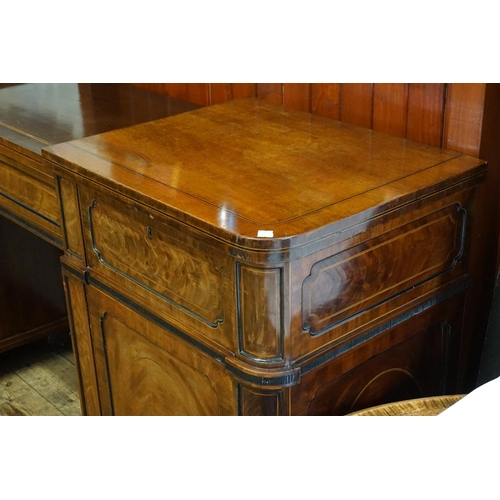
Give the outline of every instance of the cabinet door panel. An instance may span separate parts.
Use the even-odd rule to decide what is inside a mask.
[[[236,414],[236,390],[223,365],[172,333],[145,319],[115,300],[92,287],[88,287],[89,304],[101,403],[104,414],[119,415],[205,415]]]
[[[447,324],[439,323],[419,334],[379,354],[341,376],[322,385],[317,391],[308,408],[308,413],[313,415],[344,414],[369,407],[394,401],[411,399],[440,394],[443,377],[445,353],[448,329]]]
[[[381,404],[410,399],[457,393],[458,369],[458,355],[461,338],[464,296],[460,294],[437,304],[388,329],[327,362],[316,370],[304,374],[299,387],[292,387],[293,415],[342,415]]]

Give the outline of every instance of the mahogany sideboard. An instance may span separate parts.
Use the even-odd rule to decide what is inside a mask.
[[[484,178],[487,166],[480,160],[250,98],[227,102],[179,115],[44,148],[45,167],[54,171],[62,208],[64,251],[62,266],[81,389],[83,412],[90,415],[340,415],[388,402],[457,392],[463,363],[463,314],[470,282],[468,268],[476,188]]]
[[[197,108],[197,106],[136,88],[128,84],[0,84],[0,352],[4,351],[49,334],[69,331],[60,267],[63,246],[63,223],[54,175],[50,167],[42,163],[41,150],[45,146],[129,126]]]

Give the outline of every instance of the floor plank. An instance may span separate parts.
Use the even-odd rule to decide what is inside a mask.
[[[81,415],[75,367],[70,344],[56,344],[43,340],[2,354],[0,358],[0,415],[59,415],[76,416]]]
[[[24,381],[17,374],[6,368],[0,369],[0,415],[7,416],[63,416],[62,412],[49,402],[35,390]]]

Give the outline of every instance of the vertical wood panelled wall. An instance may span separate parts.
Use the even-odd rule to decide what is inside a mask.
[[[475,214],[477,233],[472,237],[476,240],[471,261],[473,278],[472,303],[467,308],[471,315],[465,314],[467,326],[475,332],[475,344],[466,346],[471,352],[471,364],[470,373],[474,375],[478,369],[500,255],[499,235],[500,231],[500,117],[500,84],[464,83],[372,83],[247,83],[144,83],[135,85],[205,106],[243,97],[256,97],[351,124],[370,128],[433,146],[438,146],[474,156],[488,161],[489,167],[487,182],[481,187]],[[471,379],[469,388],[473,388],[476,379]]]
[[[452,149],[479,157],[484,101],[486,84],[451,84],[439,83],[425,84],[399,83],[395,84],[377,83],[348,84],[332,83],[226,83],[154,83],[135,84],[145,88],[204,106],[220,103],[228,100],[253,96],[344,122],[370,128],[427,144]]]

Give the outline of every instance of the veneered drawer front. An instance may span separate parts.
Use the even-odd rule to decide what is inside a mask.
[[[466,190],[431,200],[422,200],[364,224],[363,230],[317,253],[292,263],[291,315],[292,359],[297,362],[312,358],[327,350],[347,345],[358,337],[381,331],[409,315],[418,314],[437,300],[467,288],[469,281],[467,273],[471,235],[468,213],[474,210],[475,189]]]
[[[303,329],[313,335],[317,335],[382,302],[452,268],[462,253],[463,249],[466,214],[459,204],[454,204],[403,226],[316,263],[303,284]]]
[[[55,244],[62,247],[62,234],[60,209],[57,197],[54,177],[49,173],[43,176],[26,165],[20,165],[17,161],[2,154],[0,161],[0,206],[10,214],[24,222],[30,228]]]
[[[233,347],[230,335],[224,335],[224,331],[231,326],[231,320],[227,319],[223,306],[224,289],[229,287],[232,277],[227,275],[232,268],[219,259],[224,259],[219,255],[210,255],[199,249],[180,241],[184,235],[179,235],[177,231],[167,226],[153,214],[142,212],[142,208],[126,205],[82,189],[82,210],[87,212],[85,228],[86,249],[89,267],[131,292],[134,297],[142,297],[158,315],[174,321],[181,326],[187,326],[223,344]]]

